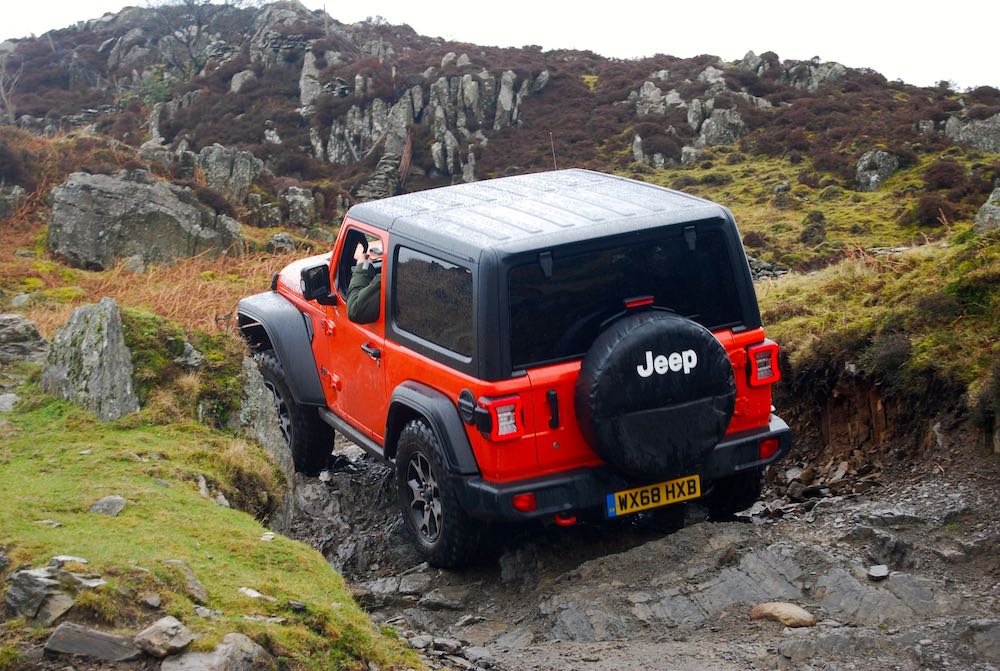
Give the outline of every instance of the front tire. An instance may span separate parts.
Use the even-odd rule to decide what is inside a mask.
[[[263,377],[265,387],[271,392],[279,419],[281,431],[289,447],[296,472],[309,476],[316,476],[327,464],[331,455],[334,435],[333,429],[320,418],[314,407],[300,405],[294,400],[285,378],[285,373],[281,364],[273,350],[266,350],[256,354],[254,358]]]
[[[412,420],[406,424],[400,434],[397,445],[396,466],[397,494],[404,522],[414,537],[419,550],[429,564],[442,568],[459,568],[467,565],[479,557],[485,548],[488,535],[487,525],[468,516],[461,506],[442,459],[439,439],[423,420]]]

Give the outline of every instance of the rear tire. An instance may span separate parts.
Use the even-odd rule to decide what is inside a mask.
[[[419,551],[432,566],[443,568],[461,568],[478,559],[487,548],[489,536],[488,525],[467,515],[463,509],[442,458],[442,452],[438,438],[423,420],[411,420],[402,429],[397,443],[396,466],[397,494],[404,522],[414,537]]]
[[[763,487],[763,470],[754,470],[748,473],[732,476],[715,481],[712,494],[706,499],[705,504],[708,508],[709,518],[715,521],[722,521],[731,520],[735,514],[749,508],[759,500]]]
[[[265,387],[271,392],[279,419],[281,431],[289,447],[296,472],[309,476],[315,476],[326,466],[330,458],[334,434],[333,429],[322,420],[314,407],[300,405],[294,399],[286,381],[283,368],[273,350],[265,350],[255,355],[255,360],[264,380]]]

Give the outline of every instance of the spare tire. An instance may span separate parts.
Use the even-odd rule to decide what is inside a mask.
[[[617,320],[600,334],[584,358],[576,387],[575,408],[582,433],[599,456],[609,464],[630,477],[648,480],[660,479],[692,473],[725,434],[734,409],[735,387],[733,367],[725,349],[712,333],[697,323],[669,312],[647,311]]]

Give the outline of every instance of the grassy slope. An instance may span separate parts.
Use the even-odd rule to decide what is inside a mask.
[[[922,227],[900,223],[901,219],[917,203],[926,167],[945,154],[952,157],[967,169],[987,161],[975,151],[958,149],[921,155],[915,164],[896,173],[875,192],[868,193],[845,189],[832,178],[820,176],[820,186],[814,188],[798,182],[797,177],[809,165],[806,161],[795,166],[786,159],[747,155],[731,147],[718,147],[706,152],[696,166],[681,169],[645,170],[635,175],[645,180],[716,200],[732,209],[742,234],[759,233],[767,240],[764,246],[747,245],[748,253],[795,268],[814,267],[843,258],[846,250],[914,244],[943,235],[944,227]],[[812,211],[823,214],[826,239],[818,245],[802,242],[799,238]],[[789,192],[781,198],[774,193],[774,188],[783,182],[789,185]],[[970,223],[966,218],[953,223]]]
[[[917,247],[903,254],[884,257],[861,254],[813,274],[789,276],[757,286],[764,320],[770,334],[784,346],[791,368],[790,383],[794,392],[822,386],[824,380],[832,381],[847,364],[853,364],[861,375],[878,382],[898,398],[931,404],[945,395],[969,393],[973,407],[980,401],[1000,354],[1000,236],[976,238],[966,231],[940,243]]]
[[[369,659],[383,665],[413,665],[415,661],[392,640],[374,629],[364,613],[353,604],[343,581],[316,551],[280,536],[267,543],[260,539],[266,529],[248,514],[217,506],[198,495],[197,475],[204,475],[212,487],[238,499],[237,487],[260,492],[262,507],[281,490],[280,477],[261,450],[234,437],[189,422],[157,427],[146,423],[140,414],[106,425],[95,420],[92,415],[49,398],[30,386],[21,390],[25,399],[0,429],[0,480],[10,495],[0,498],[0,540],[13,564],[43,565],[55,554],[73,554],[90,560],[86,568],[111,580],[109,585],[78,600],[72,616],[129,634],[160,615],[139,608],[139,596],[155,591],[164,598],[163,612],[178,617],[202,637],[193,646],[208,650],[229,631],[242,631],[297,668],[356,668]],[[163,561],[181,558],[209,589],[209,607],[223,612],[220,617],[196,617],[179,573]],[[123,513],[113,518],[86,512],[93,500],[116,493],[131,501]],[[17,619],[2,629],[8,658],[17,640],[45,635],[19,625]],[[277,598],[273,603],[252,600],[237,592],[243,586]],[[254,622],[244,619],[245,614],[287,617],[285,624]],[[287,605],[290,599],[308,604],[306,613],[296,613]],[[55,529],[37,522],[46,518],[63,524]]]

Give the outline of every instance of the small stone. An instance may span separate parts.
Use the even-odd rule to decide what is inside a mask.
[[[468,590],[457,587],[444,586],[436,589],[426,594],[418,603],[419,606],[431,610],[442,610],[446,609],[457,610],[462,609],[468,597]]]
[[[197,578],[193,572],[183,561],[174,559],[165,560],[166,564],[177,567],[185,577],[185,592],[192,600],[199,604],[204,604],[208,599],[208,593],[206,588]]]
[[[44,648],[47,653],[54,654],[79,655],[109,662],[121,662],[136,659],[141,655],[141,651],[128,639],[71,623],[62,623],[56,629],[45,644]]]
[[[475,646],[466,648],[463,652],[464,656],[472,662],[480,666],[489,667],[495,663],[495,659],[488,649],[484,647]]]
[[[868,578],[873,581],[880,581],[886,579],[889,575],[890,571],[888,566],[883,564],[871,566],[868,570],[867,573]]]
[[[243,634],[231,633],[225,636],[221,645],[211,652],[191,652],[165,658],[161,665],[160,671],[213,671],[217,670],[238,671],[273,671],[276,667],[275,660],[267,651]]]
[[[270,542],[275,538],[276,534],[273,532],[265,532],[260,539],[263,542]]]
[[[410,646],[415,649],[423,650],[431,646],[434,641],[433,637],[426,635],[419,635],[413,637],[408,640]]]
[[[155,610],[160,608],[162,604],[162,599],[160,595],[155,593],[153,594],[148,594],[143,596],[141,600],[142,604],[147,607]]]
[[[783,602],[768,602],[759,604],[752,609],[750,615],[751,619],[767,619],[779,622],[789,627],[810,627],[815,625],[817,621],[814,615],[794,604]]]
[[[420,595],[426,593],[430,587],[432,581],[431,576],[425,573],[416,573],[408,575],[401,576],[398,590],[400,594],[407,595]]]
[[[472,671],[475,667],[475,665],[466,659],[453,655],[448,655],[443,657],[455,667],[463,671]]]
[[[219,611],[213,610],[203,606],[197,606],[193,609],[197,615],[201,617],[208,618],[223,614]]]
[[[66,563],[73,563],[86,565],[88,562],[85,558],[68,555],[58,555],[51,558],[49,563],[49,567],[58,569],[63,567]]]
[[[194,640],[194,635],[185,625],[172,616],[168,616],[158,620],[137,635],[134,640],[135,645],[147,653],[155,657],[161,658],[181,651]]]
[[[164,488],[169,488],[171,487],[170,483],[162,479],[158,478],[154,480],[154,484]]]
[[[462,617],[456,622],[455,627],[465,627],[482,622],[486,619],[484,617],[469,614]]]
[[[924,646],[928,646],[932,645],[933,641],[930,639],[922,639],[919,641],[919,645]]]
[[[243,615],[244,620],[274,624],[282,624],[286,622],[287,618],[276,616],[250,615]]]
[[[92,504],[89,509],[90,512],[100,514],[112,516],[116,516],[124,510],[127,504],[126,499],[118,495],[111,495],[100,499]]]
[[[455,653],[462,649],[462,643],[456,639],[448,638],[434,638],[433,643],[433,647],[438,650],[441,650],[447,653]]]
[[[221,507],[230,508],[231,506],[228,500],[222,492],[217,492],[212,501]]]
[[[64,526],[59,522],[54,520],[48,519],[44,519],[42,520],[37,520],[36,523],[54,528],[58,528]]]
[[[274,597],[263,594],[251,588],[245,587],[240,587],[238,591],[249,598],[257,600],[257,599],[271,602],[275,602],[278,600]]]
[[[302,602],[294,600],[288,600],[287,603],[288,606],[292,611],[301,613],[307,611],[307,605]]]
[[[78,453],[81,455],[87,456],[92,454],[93,450],[90,449],[86,449],[81,451]]]

